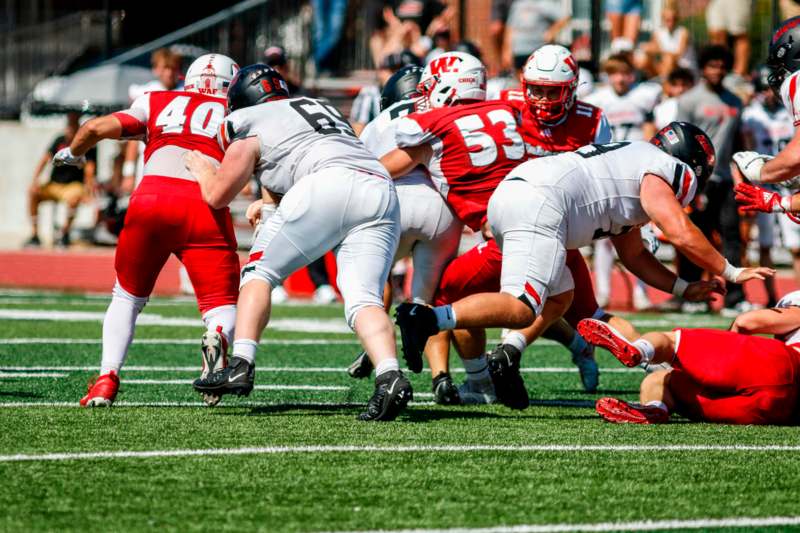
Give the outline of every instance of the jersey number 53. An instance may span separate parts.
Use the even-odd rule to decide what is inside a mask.
[[[485,118],[477,114],[467,115],[455,120],[455,124],[458,128],[466,145],[472,165],[476,167],[488,166],[496,161],[499,153],[498,143],[506,158],[510,160],[522,160],[525,155],[525,148],[523,140],[517,129],[517,122],[514,117],[509,111],[502,109],[496,109],[487,113]],[[502,132],[497,132],[497,125],[502,125]],[[486,131],[490,127],[494,136]],[[500,140],[495,137],[502,137]]]

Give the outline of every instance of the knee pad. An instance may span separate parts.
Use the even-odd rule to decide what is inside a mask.
[[[122,288],[117,280],[113,289],[112,290],[112,298],[118,298],[132,303],[137,312],[141,312],[149,300],[149,297],[141,297],[135,296]]]

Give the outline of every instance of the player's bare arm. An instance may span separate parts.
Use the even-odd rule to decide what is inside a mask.
[[[384,166],[393,178],[404,176],[418,165],[426,165],[432,156],[432,149],[427,143],[419,146],[411,147],[398,148],[390,152],[381,158],[380,161]]]
[[[797,329],[800,324],[800,308],[796,307],[791,307],[787,308],[773,308],[756,310],[744,313],[736,318],[731,327],[731,331],[748,335],[759,334],[784,335]]]
[[[200,186],[203,198],[211,207],[217,209],[227,206],[243,188],[253,173],[260,154],[259,141],[255,136],[232,143],[229,147],[219,168],[215,168],[214,163],[197,150],[187,154],[184,159],[187,169],[195,176]]]
[[[783,182],[800,175],[800,129],[796,129],[792,139],[777,156],[773,158],[752,152],[741,152],[734,154],[734,161],[747,179],[755,183],[762,183],[766,184]]]
[[[106,139],[119,139],[122,135],[122,125],[116,117],[112,115],[106,115],[88,121],[80,127],[71,143],[69,148],[72,154],[77,157],[85,154],[100,141]]]
[[[731,266],[691,221],[678,202],[670,185],[658,175],[648,174],[644,178],[640,189],[642,207],[649,217],[659,228],[670,242],[695,264],[712,273],[733,282],[742,283],[751,279],[762,279],[775,275],[775,270],[763,267],[738,269]]]

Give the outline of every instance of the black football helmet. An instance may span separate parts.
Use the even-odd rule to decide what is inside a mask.
[[[780,97],[780,88],[785,78],[794,72],[800,69],[800,16],[789,19],[783,22],[774,33],[771,40],[766,64],[770,71],[768,82],[773,91]]]
[[[409,99],[421,95],[417,87],[421,78],[423,70],[420,66],[410,65],[402,68],[396,72],[388,79],[381,92],[380,105],[381,112],[395,103],[400,101]]]
[[[472,41],[464,40],[459,42],[455,45],[451,51],[463,52],[471,55],[482,61],[482,57],[481,50]]]
[[[231,82],[227,97],[230,111],[252,106],[274,99],[289,98],[289,91],[285,80],[277,71],[268,65],[259,63],[247,66],[239,70]]]
[[[663,151],[681,161],[691,168],[698,180],[698,191],[702,190],[707,180],[711,175],[714,169],[716,161],[715,151],[712,141],[704,131],[693,124],[674,121],[663,128],[649,141]]]

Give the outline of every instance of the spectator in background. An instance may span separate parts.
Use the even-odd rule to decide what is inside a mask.
[[[748,34],[747,35],[753,5],[752,0],[710,0],[706,12],[706,22],[708,29],[710,45],[729,46],[728,38],[733,39],[733,72],[742,78],[748,76],[748,66],[751,49]]]
[[[651,41],[643,47],[646,54],[647,61],[652,63],[658,75],[664,78],[677,67],[692,69],[696,66],[694,51],[690,43],[689,31],[686,27],[678,25],[678,14],[676,0],[667,0],[662,9],[661,18],[662,24],[652,32]]]
[[[284,47],[277,45],[273,45],[266,48],[264,52],[264,63],[278,71],[286,82],[291,96],[300,95],[302,91],[302,81],[295,78],[290,71],[287,57]]]
[[[767,155],[777,155],[792,138],[794,134],[794,125],[791,115],[783,106],[779,98],[770,88],[767,79],[769,72],[766,67],[762,67],[753,77],[755,88],[755,98],[742,112],[742,125],[744,149]],[[777,216],[772,213],[759,213],[754,214],[758,230],[760,265],[772,268],[771,249],[775,241],[775,224],[779,221],[783,235],[784,244],[792,253],[795,278],[800,281],[800,226],[783,214]],[[775,307],[777,302],[774,278],[768,278],[764,280],[768,298],[767,307]],[[745,231],[744,235],[749,238],[749,231]]]
[[[642,0],[606,0],[606,15],[610,24],[611,49],[615,52],[619,52],[632,51],[636,45],[641,23]]]
[[[421,65],[420,59],[409,50],[387,55],[382,59],[377,72],[378,85],[367,85],[361,88],[352,105],[349,120],[356,134],[359,135],[363,128],[380,113],[380,93],[383,86],[393,73],[406,65]]]
[[[664,98],[658,105],[656,105],[653,112],[654,124],[657,130],[659,130],[675,120],[677,116],[677,110],[678,98],[694,86],[695,80],[695,76],[691,70],[684,68],[678,67],[668,74],[662,86]]]
[[[780,0],[780,10],[782,21],[796,16],[800,16],[800,0]]]
[[[489,33],[489,44],[491,60],[486,62],[489,77],[494,77],[499,75],[503,71],[509,71],[514,67],[510,64],[505,64],[502,58],[511,56],[504,49],[506,26],[511,5],[514,0],[492,0]]]
[[[571,14],[564,9],[563,3],[559,0],[512,0],[506,24],[505,41],[503,48],[506,55],[503,59],[503,64],[511,67],[516,71],[520,71],[531,53],[545,44],[553,43],[561,31],[570,22]]]
[[[313,52],[317,73],[325,75],[329,74],[332,68],[335,57],[333,53],[341,38],[346,19],[348,0],[312,0],[313,26]]]
[[[376,32],[370,39],[370,46],[375,64],[379,66],[383,58],[390,54],[408,50],[418,57],[424,58],[433,47],[433,35],[449,27],[453,12],[441,0],[395,0],[393,8],[389,6],[384,7],[383,16],[385,27]]]
[[[741,100],[723,86],[723,80],[730,71],[733,59],[729,50],[725,46],[711,45],[701,51],[699,61],[701,81],[679,98],[677,120],[689,122],[701,128],[711,137],[716,151],[716,165],[703,194],[698,193],[691,219],[708,237],[714,230],[719,231],[722,242],[722,253],[733,266],[740,266],[742,257],[742,242],[739,227],[740,218],[734,196],[731,169],[732,153],[741,142],[740,131]],[[753,308],[746,300],[741,285],[727,283],[727,292],[725,296],[723,314],[734,317]],[[702,272],[689,261],[679,255],[679,276],[691,282],[701,279]]]
[[[87,162],[82,169],[72,166],[56,166],[52,167],[49,181],[45,184],[39,184],[40,175],[56,153],[63,148],[68,147],[79,127],[79,121],[80,113],[67,113],[67,122],[63,133],[57,136],[39,161],[34,171],[33,178],[29,191],[29,210],[32,231],[31,236],[24,246],[37,247],[41,245],[38,233],[38,208],[40,203],[46,201],[52,201],[66,204],[68,210],[65,224],[62,228],[62,234],[57,244],[66,247],[70,245],[70,233],[76,210],[82,199],[89,196],[93,193],[95,185],[96,163],[96,149],[91,149],[86,155]]]

